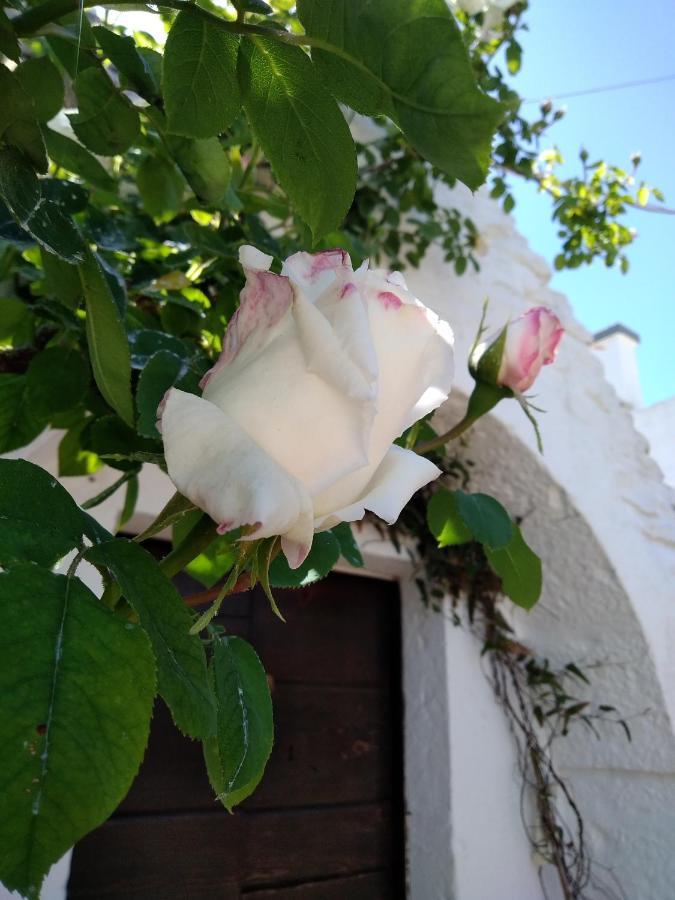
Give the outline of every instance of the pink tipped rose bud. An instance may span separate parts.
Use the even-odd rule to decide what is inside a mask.
[[[557,316],[549,309],[543,306],[533,308],[509,324],[501,331],[478,348],[472,367],[479,378],[510,389],[516,393],[522,393],[531,387],[543,366],[553,362],[564,330]],[[497,356],[501,345],[501,357]],[[495,364],[499,360],[498,369]]]

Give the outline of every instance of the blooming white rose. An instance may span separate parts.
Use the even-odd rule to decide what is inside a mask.
[[[247,524],[247,540],[281,534],[282,547],[291,567],[298,567],[309,551],[314,531],[362,518],[368,509],[392,524],[411,495],[441,473],[431,461],[392,443],[405,429],[441,404],[449,394],[453,372],[452,335],[450,327],[409,293],[401,274],[369,269],[366,262],[354,273],[348,255],[340,250],[296,254],[286,259],[280,276],[268,271],[273,259],[248,246],[239,251],[246,276],[240,307],[228,325],[219,360],[202,381],[202,398],[171,388],[158,411],[169,475],[180,491],[215,520],[221,533]]]

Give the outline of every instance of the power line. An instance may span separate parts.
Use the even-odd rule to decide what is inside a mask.
[[[667,75],[653,78],[651,78],[586,89],[554,95],[538,99],[530,99],[523,101],[525,104],[536,103],[540,104],[549,100],[558,100],[601,93],[643,86],[675,80],[675,73]]]

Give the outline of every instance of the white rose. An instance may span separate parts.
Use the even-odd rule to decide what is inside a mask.
[[[248,539],[280,535],[289,566],[298,567],[309,551],[315,531],[362,518],[368,509],[392,524],[411,495],[441,473],[431,461],[392,443],[409,426],[444,402],[450,390],[453,372],[452,329],[409,293],[401,274],[369,269],[366,262],[354,273],[348,255],[340,250],[296,254],[285,260],[281,276],[268,272],[272,259],[251,247],[242,247],[239,257],[247,275],[239,309],[228,325],[219,360],[202,381],[203,398],[171,388],[158,411],[169,474],[179,491],[218,522],[221,533],[243,525],[252,526]]]

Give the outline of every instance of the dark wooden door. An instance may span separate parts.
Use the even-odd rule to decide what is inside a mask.
[[[218,619],[230,632],[249,639],[261,657],[271,681],[275,714],[275,746],[264,778],[254,795],[231,816],[215,801],[206,777],[200,745],[179,735],[161,701],[156,707],[147,755],[132,790],[111,819],[80,842],[74,850],[68,895],[71,900],[121,900],[132,897],[165,900],[233,900],[247,895],[256,900],[380,900],[404,897],[400,643],[400,604],[397,586],[391,583],[345,575],[335,575],[307,589],[277,592],[287,622],[286,626],[272,615],[265,597],[256,591],[230,598],[226,614]]]

